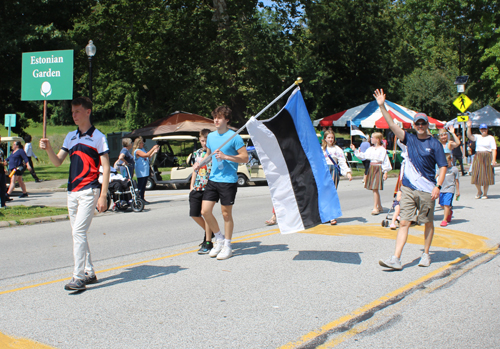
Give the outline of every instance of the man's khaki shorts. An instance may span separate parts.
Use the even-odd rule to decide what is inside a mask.
[[[403,186],[401,187],[402,197],[400,201],[400,216],[401,220],[418,222],[419,224],[423,224],[434,221],[434,216],[435,200],[431,200],[431,194],[429,193],[416,190]]]

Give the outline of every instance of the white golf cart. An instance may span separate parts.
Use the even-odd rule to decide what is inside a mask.
[[[184,173],[186,169],[190,169],[192,173],[190,159],[192,154],[197,148],[197,142],[198,138],[190,135],[175,135],[173,136],[159,136],[152,139],[154,141],[160,146],[160,151],[151,158],[150,172],[145,189],[152,190],[158,185],[170,185],[181,186],[189,185],[191,178],[190,173],[188,177]],[[159,168],[163,167],[171,167],[171,180],[163,180]],[[186,163],[179,164],[178,155],[183,156],[187,156]],[[172,147],[172,146],[176,146],[181,149],[176,156]]]
[[[192,157],[193,152],[200,147],[197,144],[197,137],[191,136],[159,136],[152,139],[162,146],[167,143],[170,145],[173,141],[184,142],[185,144],[194,145],[186,159],[185,163],[171,169],[170,180],[162,180],[161,174],[158,170],[158,167],[167,167],[165,166],[157,166],[158,162],[154,155],[151,162],[153,165],[150,170],[150,176],[146,185],[146,189],[150,190],[154,189],[157,185],[175,185],[175,187],[189,186],[193,172],[192,168],[194,161]],[[249,161],[245,164],[239,164],[237,172],[238,174],[238,187],[246,186],[251,182],[265,182],[266,180],[264,172],[259,160],[256,152],[254,146],[248,146],[250,139],[250,135],[241,135],[247,146],[247,150],[249,154]],[[182,152],[184,155],[191,146],[183,148]],[[170,154],[174,154],[171,148],[169,148]]]

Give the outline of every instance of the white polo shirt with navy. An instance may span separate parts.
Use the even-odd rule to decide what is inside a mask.
[[[99,174],[99,168],[101,164],[100,156],[109,152],[106,136],[92,125],[86,132],[82,133],[78,129],[67,134],[61,149],[69,153],[70,159],[70,165],[68,185],[68,191],[73,192],[96,188],[100,188],[100,183],[98,182]]]

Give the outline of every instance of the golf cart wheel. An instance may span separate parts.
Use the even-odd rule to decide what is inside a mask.
[[[151,177],[148,177],[146,184],[146,185],[145,189],[148,190],[152,190],[156,187],[156,183],[154,181]]]
[[[239,187],[244,187],[248,185],[248,180],[246,176],[242,174],[238,174],[238,176],[237,183]]]
[[[132,202],[132,208],[134,212],[141,212],[144,208],[144,202],[140,199],[138,198]]]

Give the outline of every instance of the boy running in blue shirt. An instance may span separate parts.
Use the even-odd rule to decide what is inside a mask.
[[[244,143],[241,136],[237,135],[230,140],[226,145],[219,149],[223,144],[233,136],[235,132],[229,129],[228,125],[231,119],[232,110],[226,106],[219,106],[212,113],[214,124],[217,130],[209,134],[207,138],[207,153],[204,157],[212,156],[212,167],[208,183],[205,189],[202,205],[202,214],[215,236],[216,240],[214,246],[209,253],[210,257],[216,257],[220,260],[226,259],[232,256],[231,238],[233,233],[234,225],[232,214],[232,210],[237,190],[237,172],[238,164],[248,162],[248,154]],[[213,208],[220,198],[222,214],[224,221],[224,236],[220,231],[218,223],[213,213]],[[195,171],[199,169],[199,164],[195,164],[193,168]]]

